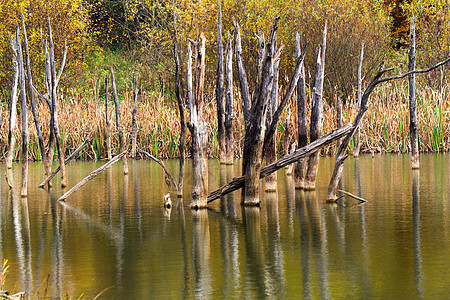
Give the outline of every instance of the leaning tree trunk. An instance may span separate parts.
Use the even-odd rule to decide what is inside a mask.
[[[107,159],[111,161],[112,156],[111,155],[111,150],[110,131],[110,122],[108,109],[109,97],[109,93],[108,76],[106,76],[105,79],[105,123],[106,121],[105,128],[105,136],[107,152]]]
[[[21,197],[27,197],[28,171],[28,126],[27,107],[26,94],[25,77],[25,73],[23,61],[23,55],[21,41],[19,31],[17,27],[15,42],[17,50],[17,60],[19,72],[19,87],[21,99],[22,130],[22,176]]]
[[[133,95],[133,101],[132,120],[132,142],[131,157],[136,158],[137,138],[137,100],[139,91],[138,88],[138,83],[136,78],[135,83],[135,85]]]
[[[269,128],[271,123],[272,123],[273,117],[277,108],[278,92],[278,86],[279,64],[279,59],[274,63],[273,70],[273,77],[270,97],[267,110],[266,123],[266,128]],[[263,154],[266,159],[266,164],[270,164],[277,160],[276,149],[277,145],[276,141],[277,131],[276,128],[273,134],[269,139],[267,146]],[[265,191],[271,192],[276,191],[277,187],[277,173],[275,172],[265,177]],[[274,57],[275,53],[276,43],[272,49],[272,54]]]
[[[193,181],[192,194],[192,199],[191,208],[206,208],[207,204],[208,184],[208,175],[207,146],[208,138],[207,125],[204,119],[203,110],[204,106],[203,95],[205,68],[205,47],[206,39],[202,32],[197,42],[194,42],[195,47],[195,91],[193,91],[192,84],[192,51],[189,44],[188,48],[187,77],[187,95],[190,113],[190,121],[189,128],[191,132],[192,144],[191,148],[192,158]]]
[[[412,74],[421,73],[425,73],[435,69],[445,64],[450,62],[450,57],[445,60],[427,69],[416,69],[406,73],[384,78],[381,77],[387,72],[392,70],[392,68],[388,69],[384,69],[384,61],[380,66],[377,73],[374,78],[367,87],[362,96],[361,105],[360,109],[355,117],[351,131],[343,140],[336,155],[335,166],[327,191],[327,201],[335,201],[337,198],[337,188],[343,169],[343,164],[347,156],[345,152],[352,138],[360,124],[364,115],[368,108],[367,102],[371,93],[378,84],[389,81],[406,77]]]
[[[217,111],[218,133],[217,137],[218,143],[218,155],[220,163],[226,164],[226,160],[225,121],[225,114],[224,91],[224,58],[222,37],[221,10],[221,4],[219,0],[218,4],[217,21],[217,64],[216,77],[217,75],[216,84],[216,97]]]
[[[246,134],[244,142],[243,167],[242,169],[245,180],[243,194],[243,205],[250,206],[259,205],[260,201],[259,192],[259,185],[263,146],[264,140],[264,125],[267,108],[267,103],[271,93],[273,74],[273,61],[272,48],[275,44],[276,34],[279,18],[277,17],[274,21],[268,40],[262,70],[261,83],[258,90],[258,95],[249,113],[249,121],[246,127]]]
[[[9,126],[8,137],[8,144],[6,160],[7,169],[12,169],[12,162],[14,158],[15,137],[14,133],[16,125],[17,113],[17,93],[19,77],[18,54],[17,46],[15,41],[18,35],[18,27],[13,41],[10,35],[10,41],[13,52],[13,75],[11,95],[10,108]]]
[[[418,138],[417,129],[417,104],[415,88],[415,75],[411,73],[408,77],[409,87],[410,123],[410,132],[411,154],[411,161],[413,170],[419,168]],[[409,71],[414,71],[415,67],[415,20],[412,16],[410,23],[410,42],[408,54],[409,60]]]
[[[358,70],[358,89],[357,94],[358,92],[357,99],[357,111],[359,111],[361,105],[362,89],[362,67],[364,52],[364,43],[362,42],[361,46],[361,50],[359,63]],[[354,144],[353,155],[354,157],[358,157],[360,153],[360,148],[361,144],[360,137],[360,128],[358,128],[355,135],[353,139]]]
[[[322,135],[323,117],[323,105],[322,101],[323,93],[324,69],[325,61],[326,41],[327,27],[326,23],[323,34],[323,44],[319,46],[315,74],[315,82],[313,90],[313,94],[311,115],[310,136],[311,143],[316,140]],[[307,190],[314,190],[316,183],[317,173],[319,162],[319,154],[317,151],[308,158],[304,189]]]
[[[232,59],[233,55],[232,42],[232,37],[228,31],[228,38],[226,50],[225,75],[225,139],[225,145],[226,153],[224,163],[229,165],[233,164],[234,155],[233,148],[233,134],[232,130],[233,120],[233,80]]]
[[[121,153],[125,151],[125,149],[123,133],[121,126],[120,110],[120,106],[117,91],[114,73],[112,66],[110,68],[112,87],[113,97],[115,105],[116,125],[117,130],[118,134],[120,151]],[[128,174],[128,164],[126,154],[122,157],[122,158],[124,170],[124,175]]]

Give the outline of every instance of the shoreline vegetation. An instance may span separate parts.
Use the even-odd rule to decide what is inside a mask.
[[[361,128],[361,153],[406,153],[410,152],[409,133],[408,86],[405,80],[394,83],[389,83],[377,88],[371,96],[368,110]],[[66,155],[70,154],[89,137],[93,138],[92,145],[82,150],[75,159],[88,160],[103,159],[107,158],[105,105],[104,95],[88,98],[81,98],[77,96],[62,94],[60,103],[59,118],[62,139]],[[159,158],[179,158],[178,143],[180,127],[179,115],[176,103],[161,93],[143,91],[138,100],[137,107],[137,147]],[[426,86],[417,88],[419,152],[448,152],[450,148],[450,100],[450,85],[446,84],[438,90]],[[205,98],[205,118],[208,125],[208,158],[218,158],[217,127],[217,117],[214,91],[209,88]],[[234,158],[241,158],[244,138],[244,123],[239,90],[235,88],[234,106],[236,111],[233,123],[234,142],[233,146]],[[131,152],[131,141],[133,98],[132,90],[121,93],[122,100],[120,105],[126,149]],[[336,128],[336,110],[334,105],[330,105],[328,101],[324,106],[323,134],[327,134]],[[34,124],[29,123],[29,158],[34,162],[42,159]],[[0,128],[0,143],[6,153],[9,111],[4,108]],[[50,113],[43,102],[39,102],[37,108],[43,132],[48,132]],[[356,110],[355,101],[347,101],[342,108],[344,126],[353,120]],[[279,155],[286,152],[283,148],[284,140],[286,111],[278,126],[277,142]],[[111,147],[114,153],[120,153],[119,142],[115,134],[114,110],[109,110],[110,129],[113,136]],[[16,142],[14,160],[18,161],[21,157],[20,119],[15,130]],[[297,131],[297,122],[290,122],[289,146],[295,141],[294,135]],[[321,155],[334,155],[337,147],[333,144],[321,149]],[[295,94],[288,104],[292,115],[296,116]],[[187,154],[190,158],[191,135],[187,130],[186,146]],[[310,115],[310,102],[309,100],[306,114]],[[144,158],[143,154],[137,153],[137,158]],[[27,116],[32,119],[30,110]],[[107,106],[112,106],[111,99]],[[349,149],[351,154],[353,147]]]

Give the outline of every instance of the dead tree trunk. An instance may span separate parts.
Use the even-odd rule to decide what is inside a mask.
[[[408,75],[409,89],[410,128],[411,159],[412,169],[418,169],[419,167],[418,139],[417,128],[417,104],[415,88],[415,75],[413,74]],[[412,17],[410,23],[410,42],[408,54],[409,60],[409,71],[414,71],[415,67],[415,19],[416,18]]]
[[[241,41],[240,28],[239,24],[233,20],[235,29],[235,60],[236,68],[238,72],[238,75],[243,106],[244,121],[245,127],[249,126],[250,112],[251,107],[250,96],[247,78],[246,73],[243,62],[242,55]]]
[[[278,86],[279,64],[279,60],[274,62],[273,71],[273,77],[271,91],[267,110],[266,123],[266,128],[269,128],[273,120],[273,117],[277,108],[278,92]],[[270,164],[277,160],[276,150],[277,144],[276,138],[277,134],[277,130],[275,129],[274,133],[268,140],[267,146],[263,154],[266,159],[266,164]],[[277,173],[275,172],[265,177],[265,191],[271,192],[276,191],[277,187]],[[275,43],[272,49],[272,55],[275,56],[276,44],[276,39]]]
[[[327,24],[325,24],[325,28],[323,34],[323,42],[321,46],[319,46],[316,65],[312,104],[310,131],[310,138],[311,142],[316,140],[322,135],[323,117],[323,105],[322,101],[323,93],[324,69],[325,60],[326,42]],[[315,188],[317,173],[319,162],[319,153],[316,152],[308,158],[304,189],[307,190],[314,190]]]
[[[110,68],[112,87],[113,97],[115,105],[116,125],[117,130],[118,134],[119,143],[120,151],[124,153],[125,149],[123,133],[121,126],[120,111],[120,106],[117,91],[114,73],[112,66]],[[124,170],[124,175],[128,174],[128,167],[127,158],[125,154],[122,158]]]
[[[137,117],[136,119],[137,111],[137,102],[139,90],[138,91],[138,86],[137,77],[135,80],[135,85],[133,95],[133,102],[132,121],[132,142],[131,157],[136,158],[137,137]]]
[[[342,128],[342,103],[340,98],[338,95],[337,99],[336,108],[336,119],[337,127],[335,128],[339,129]],[[336,143],[336,148],[338,149],[340,145],[340,141],[339,139]]]
[[[224,163],[229,165],[233,164],[234,155],[233,150],[233,134],[232,130],[233,120],[233,80],[232,59],[233,55],[232,42],[232,37],[228,31],[228,37],[226,50],[225,54],[226,58],[225,65],[225,124],[225,147],[226,153]]]
[[[107,160],[111,160],[111,150],[110,131],[110,124],[108,108],[109,97],[109,93],[108,76],[106,76],[105,79],[105,128],[105,134],[107,153]]]
[[[298,147],[301,148],[308,144],[308,133],[306,111],[306,93],[305,74],[304,63],[302,60],[300,74],[297,85],[297,111],[298,133]],[[294,175],[295,185],[295,189],[303,189],[306,175],[306,158],[302,158],[297,161],[295,165]],[[300,40],[300,36],[297,32],[296,37],[296,58],[298,59],[301,54]]]
[[[197,42],[194,42],[195,54],[195,94],[192,89],[192,51],[189,44],[188,49],[187,80],[187,91],[190,114],[190,122],[188,126],[191,132],[192,140],[192,158],[193,180],[192,199],[191,208],[205,208],[207,205],[208,181],[207,143],[208,139],[207,126],[203,114],[203,93],[205,70],[205,47],[206,39],[202,32]]]
[[[387,72],[393,70],[392,68],[388,69],[384,69],[384,61],[380,66],[377,73],[365,90],[362,96],[360,109],[354,119],[352,129],[343,140],[336,155],[335,166],[327,191],[327,201],[335,201],[337,198],[337,188],[343,169],[343,164],[347,156],[345,152],[363,117],[368,108],[368,100],[371,93],[378,84],[389,81],[406,77],[412,74],[421,73],[425,73],[435,69],[449,62],[450,62],[450,57],[445,60],[427,69],[416,69],[406,73],[384,78],[381,77]]]
[[[217,23],[217,66],[216,77],[217,75],[216,84],[216,96],[217,110],[218,132],[217,138],[218,142],[218,154],[219,160],[221,164],[225,164],[226,160],[225,121],[225,114],[224,91],[224,58],[222,37],[221,10],[221,4],[219,0],[218,4]]]
[[[8,135],[8,148],[7,152],[6,161],[7,169],[12,169],[12,162],[14,158],[15,137],[14,133],[16,125],[17,113],[17,93],[19,77],[18,52],[17,46],[15,41],[18,35],[18,29],[16,29],[16,33],[13,40],[10,35],[10,41],[13,52],[13,75],[11,95],[10,108],[9,128]]]
[[[60,164],[61,174],[61,187],[67,186],[67,183],[65,170],[64,147],[61,138],[58,126],[58,117],[56,100],[57,98],[57,87],[59,83],[60,79],[65,63],[67,52],[67,45],[65,45],[64,57],[58,74],[56,72],[54,52],[54,46],[52,32],[52,30],[49,19],[48,23],[49,25],[49,37],[50,63],[51,85],[51,99],[52,103],[51,126],[53,128],[58,154]]]
[[[362,41],[361,48],[360,59],[358,69],[358,89],[357,94],[358,92],[357,99],[357,111],[359,111],[361,105],[362,89],[362,67],[364,52],[364,44]],[[353,139],[354,144],[353,155],[354,157],[358,157],[360,153],[360,128],[358,128],[355,135]]]
[[[178,197],[181,198],[183,191],[184,173],[185,147],[186,123],[185,119],[184,106],[182,95],[181,77],[182,71],[181,72],[182,67],[178,45],[178,40],[176,24],[176,17],[174,13],[174,54],[176,79],[175,86],[175,92],[177,100],[180,117],[180,126],[179,151],[179,172],[178,187],[177,189],[178,193]]]
[[[17,52],[17,59],[19,75],[19,87],[21,99],[22,132],[22,176],[21,197],[27,197],[28,171],[28,128],[27,105],[26,96],[25,73],[23,61],[23,57],[22,46],[19,32],[19,28],[17,27],[15,40]]]
[[[284,136],[283,143],[284,155],[288,155],[290,152],[290,137],[291,133],[290,126],[290,122],[291,110],[289,109],[287,113],[286,119]],[[286,175],[292,175],[293,168],[295,164],[290,164],[292,165],[287,166],[285,170],[286,171]],[[295,151],[295,143],[293,143],[291,148],[293,151],[291,152]]]

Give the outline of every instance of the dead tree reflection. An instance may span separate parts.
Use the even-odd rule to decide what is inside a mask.
[[[204,299],[210,296],[212,291],[211,282],[211,275],[209,262],[210,258],[210,235],[209,228],[208,209],[200,209],[198,210],[192,210],[192,261],[194,296],[197,299]]]
[[[414,277],[417,294],[418,299],[423,299],[423,282],[422,261],[421,240],[421,236],[420,207],[420,185],[419,180],[420,176],[419,169],[412,169],[412,203],[413,225],[413,238],[414,260]]]

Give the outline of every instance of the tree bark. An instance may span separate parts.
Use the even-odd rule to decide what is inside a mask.
[[[133,95],[133,100],[132,121],[132,142],[131,157],[136,158],[137,137],[137,116],[136,118],[137,112],[137,104],[138,94],[139,92],[137,78],[135,80],[135,85]]]
[[[124,139],[122,130],[121,125],[120,110],[120,106],[117,91],[114,73],[112,66],[110,68],[112,87],[113,97],[115,105],[116,125],[119,141],[120,151],[123,152],[125,151]],[[128,164],[126,154],[125,153],[122,158],[124,170],[124,175],[128,174]]]
[[[352,125],[347,125],[340,129],[336,130],[301,148],[290,154],[283,157],[277,161],[273,163],[262,168],[261,167],[260,178],[263,178],[268,175],[290,164],[295,163],[298,159],[309,156],[310,154],[315,152],[319,150],[323,147],[349,134],[352,129]],[[208,195],[208,203],[212,202],[220,197],[244,187],[245,183],[245,176],[241,176],[233,179],[232,181],[213,192]]]
[[[232,37],[228,31],[228,37],[226,50],[225,77],[225,141],[225,147],[226,153],[224,163],[229,165],[233,164],[234,157],[233,146],[234,141],[233,140],[233,81],[232,58],[233,56],[232,41]]]
[[[197,42],[195,42],[195,76],[196,80],[195,87],[195,98],[194,100],[192,88],[192,52],[189,44],[188,49],[187,90],[190,114],[190,122],[189,126],[192,138],[192,162],[193,176],[192,199],[191,208],[195,209],[207,207],[208,179],[207,144],[208,140],[207,126],[203,114],[203,94],[205,70],[205,47],[206,39],[202,32]]]
[[[8,148],[7,152],[6,161],[7,169],[12,169],[12,162],[14,158],[15,137],[14,133],[16,125],[17,113],[17,102],[18,98],[17,94],[19,77],[18,52],[17,46],[15,41],[18,35],[18,27],[13,41],[10,35],[10,41],[13,52],[13,76],[11,93],[10,110],[9,126],[8,137]]]
[[[418,139],[417,128],[417,104],[415,86],[415,75],[413,74],[408,75],[409,91],[410,129],[411,158],[412,169],[418,169],[419,167]],[[408,54],[409,62],[409,71],[415,71],[415,19],[416,18],[412,17],[410,23],[410,42]]]
[[[284,155],[288,155],[290,152],[290,137],[291,133],[290,126],[290,122],[291,110],[289,109],[287,113],[285,127],[284,138],[283,143],[284,141],[283,147],[284,151]],[[286,170],[286,175],[292,175],[293,169],[295,165],[296,164],[292,164],[288,166],[287,166],[285,172]],[[295,144],[292,144],[292,150],[291,152],[295,151]]]
[[[313,94],[311,114],[310,137],[311,142],[316,140],[322,135],[323,119],[323,105],[322,101],[323,93],[324,71],[325,59],[326,44],[327,24],[325,24],[323,35],[323,42],[321,46],[319,46],[317,60],[315,75],[315,82],[313,90]],[[307,190],[314,190],[315,188],[317,173],[319,162],[319,154],[317,151],[308,158],[304,189]]]
[[[110,131],[110,124],[108,108],[109,97],[109,93],[108,76],[106,76],[105,79],[105,118],[106,122],[105,127],[105,135],[106,141],[107,155],[107,159],[111,161],[112,156],[111,155],[111,150]]]
[[[217,110],[218,132],[217,138],[218,142],[218,154],[219,160],[221,164],[226,164],[226,159],[225,122],[225,118],[224,87],[224,58],[222,37],[221,10],[221,4],[218,0],[217,27],[217,64],[216,77],[217,75],[216,84],[216,98]]]
[[[361,50],[359,63],[358,70],[358,76],[357,107],[357,111],[359,111],[361,105],[362,89],[362,67],[364,52],[364,43],[362,42],[361,46]],[[353,155],[354,157],[358,157],[360,153],[360,128],[358,128],[355,135],[353,139],[354,144]]]
[[[21,197],[27,197],[28,175],[28,125],[26,93],[25,74],[23,58],[22,46],[18,27],[16,31],[16,36],[15,40],[17,49],[17,60],[19,72],[19,87],[21,99],[22,130],[22,176]]]

